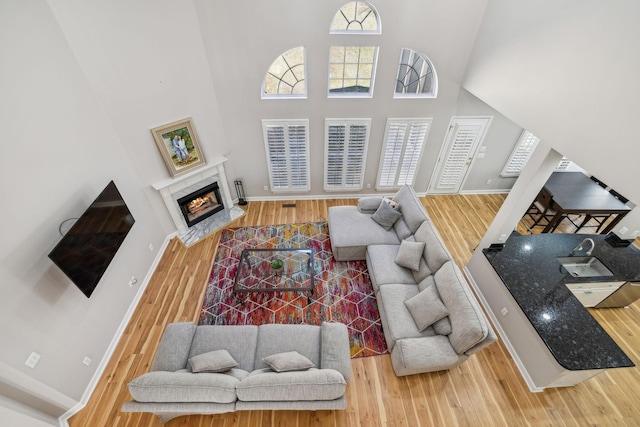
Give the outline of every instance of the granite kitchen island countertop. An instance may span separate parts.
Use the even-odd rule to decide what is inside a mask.
[[[559,364],[568,370],[604,369],[636,366],[630,359],[565,285],[567,283],[608,282],[640,279],[640,251],[633,247],[618,248],[610,246],[605,240],[605,235],[597,235],[547,233],[532,235],[512,235],[501,250],[484,249],[483,253],[538,334]],[[592,254],[598,258],[613,272],[613,276],[589,278],[577,278],[569,275],[556,258],[566,256],[586,237],[592,238],[596,244]],[[584,255],[584,250],[575,255]]]

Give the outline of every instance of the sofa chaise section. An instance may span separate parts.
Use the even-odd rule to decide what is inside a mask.
[[[442,239],[413,189],[405,184],[392,198],[393,205],[400,213],[390,229],[386,220],[381,224],[374,218],[380,211],[387,212],[388,199],[368,197],[360,199],[357,206],[329,208],[329,230],[332,247],[337,260],[366,260],[373,288],[376,295],[382,324],[394,371],[398,376],[450,369],[465,361],[469,356],[495,341],[497,338],[459,269],[455,264]]]

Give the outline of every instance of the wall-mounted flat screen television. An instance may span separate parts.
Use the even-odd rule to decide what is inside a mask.
[[[133,225],[135,221],[114,182],[112,180],[94,201],[78,219],[51,252],[48,256],[86,296],[90,297],[107,268]]]

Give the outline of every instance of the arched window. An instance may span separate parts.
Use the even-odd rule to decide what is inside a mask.
[[[437,77],[435,69],[429,59],[424,55],[411,49],[402,48],[398,71],[394,98],[405,97],[416,97],[433,98],[437,97]]]
[[[301,46],[292,49],[282,54],[271,64],[264,78],[262,90],[262,98],[291,98],[296,97],[305,99],[307,94],[305,81],[306,77],[305,56],[305,48]]]
[[[346,4],[336,13],[331,23],[330,30],[331,34],[357,33],[366,34],[381,34],[381,25],[379,16],[374,8],[370,3],[363,1],[354,1]]]

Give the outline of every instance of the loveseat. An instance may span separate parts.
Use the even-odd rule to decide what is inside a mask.
[[[401,376],[450,369],[465,361],[469,356],[495,341],[497,338],[461,272],[453,260],[415,192],[410,186],[405,185],[390,199],[379,197],[362,197],[356,206],[330,206],[328,213],[329,236],[336,261],[365,260],[376,296],[384,334],[396,375]]]
[[[123,412],[152,412],[164,422],[181,415],[222,413],[240,410],[330,410],[346,408],[345,389],[350,376],[350,350],[347,329],[344,324],[323,322],[320,326],[269,324],[259,326],[197,325],[187,322],[169,324],[165,330],[149,371],[129,383],[129,390],[134,400],[123,404]]]

